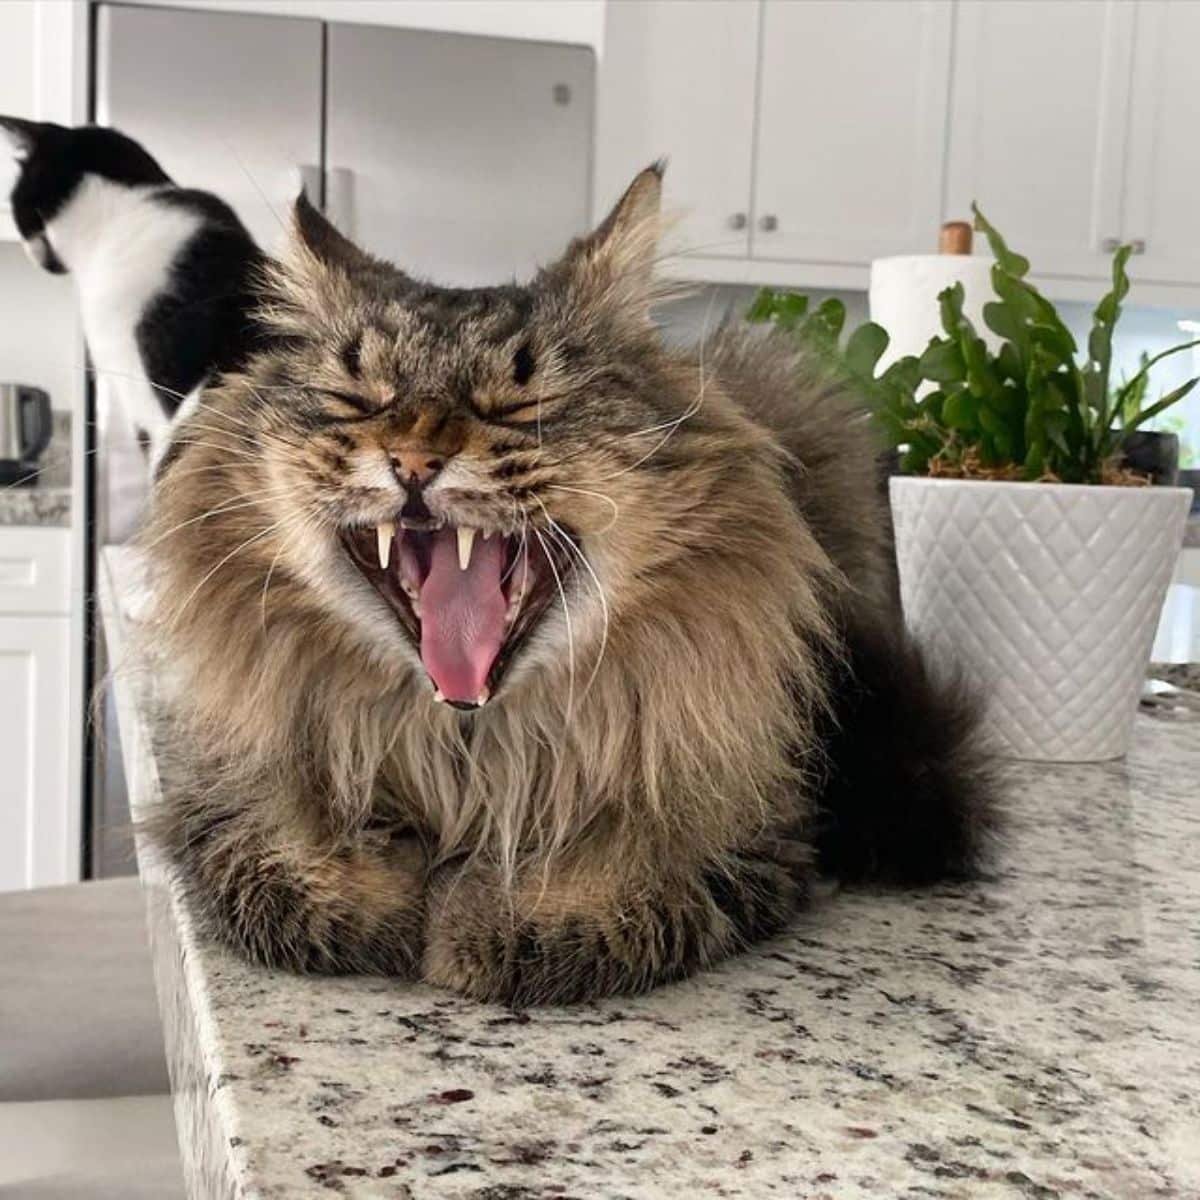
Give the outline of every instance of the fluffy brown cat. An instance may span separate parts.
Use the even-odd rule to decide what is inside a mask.
[[[509,1003],[561,1002],[644,989],[706,966],[783,927],[816,870],[917,882],[971,871],[994,810],[972,746],[973,720],[963,698],[932,681],[899,625],[869,427],[848,398],[810,381],[785,344],[726,329],[689,354],[667,349],[651,319],[661,170],[643,171],[604,223],[526,285],[460,291],[421,283],[354,247],[300,200],[289,254],[263,284],[261,314],[270,347],[208,392],[176,434],[144,538],[157,596],[146,645],[158,664],[167,797],[154,825],[208,930],[261,962],[310,971],[391,972]]]

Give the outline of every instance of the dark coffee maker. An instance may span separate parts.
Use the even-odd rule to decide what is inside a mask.
[[[49,394],[40,389],[20,384],[0,383],[0,486],[28,485],[36,481],[37,460],[50,441],[52,429],[52,413]]]

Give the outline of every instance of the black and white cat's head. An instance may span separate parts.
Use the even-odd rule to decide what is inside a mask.
[[[64,216],[71,213],[73,228],[87,225],[86,215],[76,211],[81,205],[100,204],[113,190],[159,186],[171,182],[160,166],[136,141],[114,130],[96,126],[69,127],[0,115],[0,135],[8,141],[20,168],[11,197],[13,217],[28,254],[38,266],[53,273],[67,273],[71,268],[71,246],[56,234],[56,226],[64,226]]]

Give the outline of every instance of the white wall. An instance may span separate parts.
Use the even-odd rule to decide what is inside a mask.
[[[80,359],[80,337],[73,286],[68,277],[48,274],[32,264],[18,243],[0,242],[0,381],[25,383],[42,387],[50,393],[55,408],[70,410],[78,390],[78,370]]]

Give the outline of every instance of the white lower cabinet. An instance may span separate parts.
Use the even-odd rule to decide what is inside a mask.
[[[0,891],[70,882],[80,877],[80,815],[74,808],[69,778],[69,670],[70,622],[67,616],[0,616]]]

